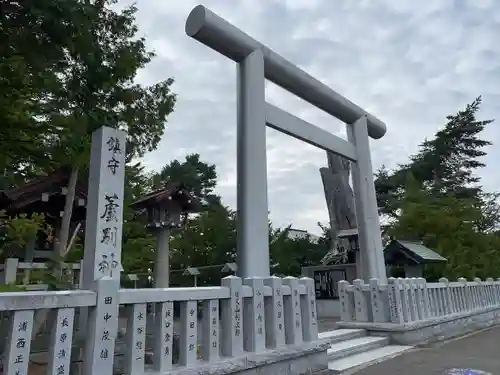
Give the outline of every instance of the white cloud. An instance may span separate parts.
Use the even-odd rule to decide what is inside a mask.
[[[479,95],[483,95],[483,118],[494,118],[500,111],[500,46],[495,42],[500,32],[500,4],[492,0],[457,2],[446,0],[419,2],[408,0],[307,0],[205,0],[206,6],[387,123],[389,132],[383,139],[371,142],[374,167],[385,164],[391,167],[406,161],[425,137],[431,137],[444,122],[445,116],[455,112]],[[219,189],[226,203],[235,206],[236,156],[235,64],[184,34],[184,24],[189,11],[196,5],[195,1],[144,0],[138,2],[140,30],[147,38],[149,47],[156,50],[158,56],[137,78],[139,82],[148,83],[172,77],[176,80],[174,89],[178,96],[178,106],[168,121],[164,138],[158,150],[146,156],[144,161],[151,168],[158,169],[174,158],[183,158],[187,152],[199,152],[203,159],[217,165],[220,180]],[[284,226],[292,222],[294,226],[318,232],[316,221],[326,222],[327,214],[318,168],[325,165],[324,152],[268,129],[268,182],[271,219],[278,225]],[[325,129],[343,136],[344,126],[325,114],[269,83],[267,87],[267,100]],[[488,167],[482,173],[486,187],[492,190],[500,187],[500,176],[494,173],[500,154],[498,147],[492,147],[486,160]],[[494,141],[500,139],[499,127],[492,125],[484,136]]]

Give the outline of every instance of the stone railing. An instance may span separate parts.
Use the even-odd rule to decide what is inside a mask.
[[[352,285],[345,281],[338,282],[342,322],[377,323],[391,323],[400,324],[432,320],[453,315],[480,313],[486,309],[500,308],[500,278],[496,281],[490,278],[483,282],[477,278],[471,282],[461,277],[457,282],[450,282],[444,278],[440,279],[438,283],[428,283],[422,278],[389,278],[387,285],[380,285],[377,279],[371,279],[368,285],[361,280],[354,280]]]
[[[0,283],[5,284],[18,284],[22,285],[29,290],[47,290],[47,285],[42,283],[33,284],[29,277],[32,270],[43,270],[49,268],[46,262],[20,262],[18,258],[7,258],[4,264],[0,264]],[[73,280],[72,284],[78,287],[81,267],[81,262],[76,263],[65,263],[65,271],[69,279]],[[18,277],[19,273],[23,274],[22,282],[19,282]]]
[[[185,370],[195,374],[197,367],[225,369],[226,374],[253,366],[259,367],[258,355],[264,354],[264,365],[270,362],[270,352],[289,359],[295,348],[304,348],[309,343],[314,344],[318,337],[314,284],[312,279],[287,277],[249,278],[243,280],[234,276],[223,278],[221,287],[174,288],[158,289],[119,289],[119,281],[107,278],[97,281],[92,291],[77,290],[60,292],[24,292],[0,293],[0,311],[8,311],[12,314],[3,364],[3,373],[10,375],[27,375],[35,309],[51,309],[54,316],[47,374],[69,374],[76,308],[88,307],[90,311],[86,336],[83,364],[83,374],[113,375],[119,324],[119,310],[122,304],[127,311],[123,373],[127,375],[138,375],[150,370],[161,373],[181,373]],[[174,317],[174,306],[179,307],[180,318]],[[151,345],[147,342],[147,330],[153,338]],[[318,352],[327,350],[318,344]],[[147,364],[148,353],[153,361]],[[147,307],[152,302],[153,310]]]

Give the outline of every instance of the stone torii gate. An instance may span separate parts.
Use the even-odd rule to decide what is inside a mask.
[[[386,283],[386,276],[369,145],[369,137],[380,139],[386,133],[386,125],[381,121],[240,30],[200,4],[192,10],[186,22],[186,34],[236,62],[238,67],[237,134],[237,162],[238,266],[239,277],[269,276],[268,209],[266,151],[266,125],[279,131],[318,147],[342,156],[353,162],[353,183],[364,279],[378,278],[382,283]],[[265,78],[346,123],[348,140],[344,140],[265,101]]]

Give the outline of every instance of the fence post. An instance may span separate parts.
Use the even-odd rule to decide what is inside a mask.
[[[352,306],[350,302],[348,291],[349,283],[344,280],[338,282],[339,297],[341,312],[341,321],[347,322],[351,321],[353,317]]]
[[[285,344],[284,315],[282,288],[282,280],[275,276],[264,279],[265,285],[271,288],[271,294],[269,303],[265,305],[266,337],[266,343],[269,348],[276,348]]]
[[[306,294],[300,296],[300,301],[302,321],[303,333],[303,337],[304,341],[313,341],[318,339],[318,328],[317,323],[315,291],[314,280],[311,278],[304,277],[299,280],[299,282],[306,287]]]
[[[197,360],[197,334],[198,330],[197,317],[197,300],[181,301],[180,304],[180,325],[181,330],[179,342],[179,364],[186,366],[189,366],[195,364]]]
[[[239,277],[233,276],[228,276],[223,278],[221,283],[223,287],[228,287],[230,292],[230,298],[221,300],[220,302],[221,308],[221,321],[222,329],[221,346],[222,356],[231,357],[237,356],[243,353],[243,338],[242,315],[242,281]]]
[[[413,302],[412,303],[415,309],[415,320],[423,320],[424,318],[423,301],[421,290],[422,291],[419,285],[419,282],[417,278],[412,278],[411,277],[410,282],[412,293],[412,298]]]
[[[489,307],[493,305],[493,297],[492,288],[494,280],[492,277],[486,279],[487,284],[486,286],[486,290],[488,303],[488,307]]]
[[[126,341],[127,345],[125,363],[125,375],[134,375],[144,371],[145,358],[146,334],[147,304],[132,304],[127,306],[127,320]],[[165,323],[163,323],[161,327],[155,326],[155,332],[157,336],[163,333]],[[161,336],[161,340],[163,340],[164,336]],[[155,366],[157,360],[155,357]],[[158,349],[156,346],[155,353]]]
[[[477,278],[474,278],[475,285],[474,286],[474,297],[476,301],[475,305],[474,303],[475,308],[480,308],[484,307],[484,302],[482,296],[482,289],[481,287],[482,283],[481,279],[476,277]]]
[[[202,336],[201,353],[202,359],[208,362],[213,362],[219,358],[220,339],[219,318],[219,300],[206,300],[202,302],[202,315],[203,313],[202,321]]]
[[[4,284],[16,284],[17,282],[17,271],[19,262],[19,258],[9,258],[5,260],[4,269]]]
[[[418,311],[418,307],[417,303],[415,290],[413,280],[412,278],[406,278],[405,281],[405,286],[408,291],[409,295],[410,303],[410,310],[411,320],[416,322],[419,318]]]
[[[359,279],[353,280],[353,293],[354,297],[355,315],[355,320],[358,322],[368,322],[368,308],[365,294],[363,290],[363,280]]]
[[[417,282],[419,291],[419,294],[421,298],[422,310],[423,315],[422,316],[423,319],[427,319],[431,317],[431,312],[429,294],[426,281],[424,278],[417,278]]]
[[[440,298],[442,300],[443,310],[444,315],[450,314],[453,313],[453,309],[450,296],[449,284],[449,280],[446,278],[440,278],[438,282],[444,285],[441,289],[442,292]]]
[[[49,360],[47,374],[69,374],[70,372],[73,331],[75,311],[75,308],[61,308],[51,312],[54,314],[54,323],[51,334],[51,342],[49,352]]]
[[[390,277],[388,280],[388,299],[390,315],[390,319],[392,323],[401,324],[404,322],[400,288],[400,280]]]
[[[10,330],[7,339],[6,353],[5,354],[3,373],[7,375],[12,375],[19,374],[24,375],[28,374],[32,330],[34,323],[34,310],[19,310],[13,312],[10,324]]]
[[[373,322],[384,322],[385,320],[384,308],[383,303],[381,297],[379,280],[375,278],[371,278],[369,282],[370,290],[370,299],[371,307]]]
[[[496,305],[500,305],[500,278],[497,278],[495,282],[495,303]]]
[[[250,277],[244,279],[243,283],[251,287],[252,291],[252,297],[248,298],[243,302],[244,308],[243,320],[244,332],[244,350],[251,352],[260,352],[266,350],[265,339],[265,321],[264,298],[264,280],[260,277]]]
[[[403,318],[405,322],[410,322],[411,320],[411,311],[410,304],[409,289],[405,279],[401,278],[398,278],[401,296],[403,307]]]
[[[458,296],[461,312],[467,312],[469,309],[468,297],[467,292],[467,281],[464,277],[460,277],[456,280],[460,283],[459,292],[459,296]]]
[[[113,279],[107,275],[102,278],[94,282],[94,290],[96,293],[96,306],[90,308],[88,332],[85,344],[85,359],[83,363],[83,375],[113,375],[114,355],[115,343],[118,331],[119,305],[118,295],[119,287],[119,279]]]
[[[290,290],[290,295],[284,296],[285,330],[285,338],[287,344],[301,344],[303,341],[302,326],[301,311],[300,306],[299,283],[298,279],[294,277],[285,277],[283,280],[283,284],[289,286]]]

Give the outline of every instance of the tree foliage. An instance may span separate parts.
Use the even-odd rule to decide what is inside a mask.
[[[498,239],[493,236],[479,231],[475,224],[482,215],[472,198],[459,198],[453,195],[449,195],[438,198],[429,191],[423,188],[421,183],[410,174],[405,189],[405,193],[401,203],[401,212],[397,220],[390,227],[388,233],[395,238],[417,241],[422,241],[424,245],[438,252],[449,260],[442,266],[428,267],[426,276],[435,279],[441,277],[446,277],[453,279],[464,277],[471,279],[475,277],[491,277],[500,275],[500,251]]]
[[[401,202],[407,177],[411,173],[415,179],[421,183],[424,188],[437,197],[452,195],[458,198],[469,198],[476,199],[480,205],[484,197],[478,178],[474,171],[484,166],[480,158],[486,155],[484,147],[492,144],[491,142],[481,139],[479,134],[494,120],[480,120],[476,119],[481,103],[481,97],[478,97],[470,104],[453,116],[447,116],[447,122],[443,129],[439,130],[431,140],[425,140],[420,146],[418,153],[410,157],[410,161],[397,167],[394,171],[389,171],[383,167],[376,173],[376,187],[378,199],[378,204],[382,213],[397,218],[400,201]]]
[[[454,116],[448,116],[446,125],[436,133],[434,138],[423,142],[418,153],[412,156],[407,164],[400,165],[393,172],[383,168],[377,172],[376,186],[380,211],[390,217],[388,233],[396,238],[401,239],[421,241],[430,248],[435,250],[448,259],[445,266],[428,267],[429,276],[434,277],[441,275],[453,278],[462,277],[491,277],[499,274],[500,264],[497,260],[499,248],[498,236],[494,234],[500,222],[500,207],[497,199],[499,194],[485,192],[476,173],[478,169],[484,166],[481,158],[486,155],[484,148],[492,143],[480,138],[480,134],[492,120],[477,120],[477,113],[480,108],[481,98],[479,97]]]

